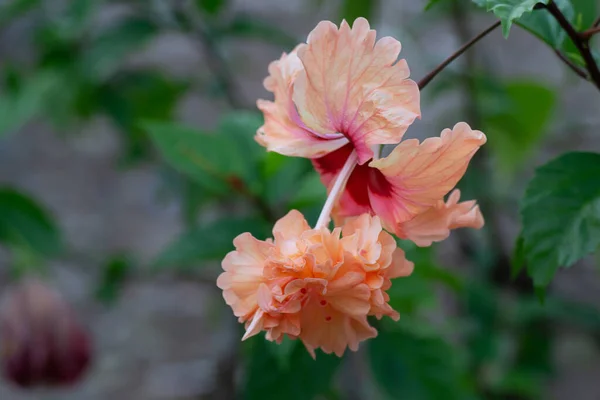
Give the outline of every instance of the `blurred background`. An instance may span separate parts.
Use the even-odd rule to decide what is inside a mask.
[[[425,13],[425,0],[46,0],[0,0],[0,294],[10,297],[9,287],[20,277],[37,273],[75,310],[79,323],[89,331],[93,349],[89,369],[73,387],[18,388],[10,378],[0,382],[0,400],[210,399],[261,398],[326,399],[543,399],[596,400],[600,398],[600,257],[590,257],[556,276],[542,304],[525,274],[511,280],[511,258],[519,228],[518,201],[536,166],[566,150],[600,150],[600,98],[596,89],[564,66],[553,51],[530,33],[515,27],[506,41],[498,28],[434,79],[422,92],[422,118],[409,129],[406,137],[426,138],[462,120],[487,133],[489,141],[460,184],[465,199],[478,198],[487,221],[483,231],[456,231],[445,242],[423,250],[401,242],[416,266],[413,276],[393,283],[391,304],[402,314],[401,322],[380,321],[380,336],[340,359],[319,353],[315,363],[295,341],[273,346],[260,335],[240,344],[242,330],[215,285],[222,256],[232,249],[231,239],[245,230],[267,238],[271,223],[291,208],[301,209],[313,224],[326,193],[308,161],[268,154],[251,140],[262,118],[254,106],[257,98],[272,99],[262,86],[269,63],[302,41],[319,21],[366,16],[380,37],[390,35],[400,40],[414,80],[420,79],[465,42],[496,21],[464,0],[441,1]],[[589,26],[600,13],[600,1],[579,0],[581,26]],[[208,167],[193,162],[197,155],[207,158]],[[196,154],[181,152],[181,145]]]

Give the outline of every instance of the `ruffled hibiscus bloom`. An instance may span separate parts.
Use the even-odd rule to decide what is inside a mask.
[[[387,37],[375,41],[376,35],[364,18],[358,18],[351,27],[344,20],[339,29],[331,22],[323,21],[308,35],[308,41],[269,65],[269,75],[264,82],[266,89],[274,93],[274,101],[259,100],[257,104],[265,118],[265,123],[257,132],[256,140],[268,149],[285,155],[311,158],[329,192],[335,192],[333,210],[337,221],[364,213],[379,215],[386,229],[401,237],[410,239],[423,246],[447,237],[451,229],[462,227],[481,228],[484,219],[474,201],[458,203],[458,192],[445,204],[443,199],[462,177],[472,156],[486,140],[485,135],[463,123],[444,131],[440,137],[428,139],[421,143],[414,139],[401,142],[387,158],[379,159],[380,145],[400,142],[406,130],[420,114],[418,85],[409,78],[409,70],[405,60],[397,61],[401,46],[397,40]]]
[[[342,356],[346,348],[356,351],[360,341],[377,336],[377,332],[367,321],[368,314],[381,318],[384,314],[398,320],[399,316],[386,302],[390,299],[385,292],[391,285],[390,279],[411,274],[414,265],[406,260],[403,251],[397,248],[394,239],[382,229],[379,218],[365,215],[349,220],[345,226],[331,231],[324,227],[311,229],[300,212],[293,210],[277,222],[273,230],[274,240],[260,241],[246,232],[234,240],[235,250],[228,254],[222,264],[224,271],[218,278],[217,284],[223,291],[223,296],[241,322],[246,324],[245,339],[265,330],[267,340],[280,342],[285,335],[302,341],[313,357],[315,349],[320,348],[325,352]]]
[[[458,123],[451,129],[444,130],[440,137],[428,138],[421,143],[416,139],[402,141],[387,157],[371,161],[367,164],[356,166],[347,177],[341,177],[342,171],[353,151],[350,146],[345,146],[326,156],[312,160],[315,167],[321,175],[322,182],[330,189],[337,180],[346,180],[345,188],[332,212],[337,222],[342,222],[344,218],[367,213],[378,215],[386,229],[394,233],[401,238],[410,239],[420,246],[426,246],[446,238],[452,229],[464,227],[481,228],[483,224],[483,218],[476,203],[472,201],[459,203],[460,192],[455,190],[446,203],[442,200],[456,185],[464,174],[471,159],[476,152],[487,140],[482,132],[473,130],[465,123]]]
[[[256,140],[269,150],[288,156],[321,157],[345,146],[356,151],[358,164],[364,164],[374,156],[373,148],[379,145],[398,143],[409,126],[420,114],[418,85],[409,78],[409,69],[405,60],[397,60],[402,44],[391,37],[384,37],[376,42],[376,32],[371,30],[366,18],[357,18],[351,28],[344,20],[339,28],[331,22],[322,20],[309,35],[306,44],[301,44],[289,54],[283,54],[281,58],[269,65],[270,76],[264,80],[264,87],[274,94],[274,101],[259,100],[256,105],[265,115],[265,123],[257,132]]]

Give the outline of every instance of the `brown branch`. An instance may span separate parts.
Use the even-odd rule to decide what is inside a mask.
[[[592,36],[593,36],[598,33],[600,33],[600,26],[594,26],[594,27],[587,30],[581,33],[581,36],[583,40],[590,40]]]
[[[600,26],[600,16],[594,21],[593,26],[594,27]]]
[[[444,61],[437,67],[418,82],[419,89],[423,89],[434,77],[444,69],[453,61],[460,56],[467,50],[476,43],[498,27],[502,22],[498,21],[492,25],[482,32],[465,44],[453,54]]]
[[[570,68],[578,75],[582,78],[586,80],[589,80],[587,73],[570,60],[558,50],[555,50],[556,55]]]
[[[551,0],[547,5],[542,5],[542,7],[547,9],[549,13],[553,16],[575,45],[585,62],[588,73],[591,80],[599,90],[600,88],[600,70],[593,57],[589,45],[589,40],[584,38],[579,32],[577,32],[571,23],[567,19],[555,3]]]

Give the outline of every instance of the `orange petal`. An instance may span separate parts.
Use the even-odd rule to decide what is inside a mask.
[[[269,66],[270,76],[265,79],[264,84],[265,88],[274,94],[275,101],[257,100],[257,107],[264,113],[265,123],[258,130],[255,138],[258,143],[265,147],[270,151],[274,151],[287,156],[318,157],[335,150],[348,142],[346,138],[340,135],[334,138],[324,138],[308,129],[301,120],[292,101],[293,83],[296,77],[303,67],[294,50],[289,54],[283,54],[279,60],[272,62]]]
[[[457,188],[450,195],[447,202],[440,201],[435,205],[411,220],[399,225],[397,230],[400,237],[408,239],[412,241],[418,246],[428,246],[435,242],[446,239],[450,235],[450,230],[460,228],[468,227],[478,229],[482,228],[484,224],[484,219],[475,201],[468,201],[459,203],[460,196],[460,192]]]
[[[409,68],[404,60],[396,61],[401,49],[400,42],[390,37],[385,37],[376,42],[376,35],[365,18],[357,18],[351,29],[345,20],[339,27],[328,21],[323,21],[310,33],[306,44],[298,46],[297,54],[305,68],[297,72],[292,98],[297,107],[300,117],[308,129],[326,137],[335,137],[341,132],[352,142],[357,151],[360,165],[374,156],[371,147],[376,144],[391,144],[399,141],[410,124],[420,115],[419,92],[417,84],[409,78]]]
[[[369,198],[374,212],[381,217],[385,227],[395,233],[399,231],[399,225],[406,222],[435,205],[457,184],[464,174],[470,160],[478,149],[487,141],[483,132],[473,130],[465,123],[457,123],[452,130],[446,128],[439,138],[429,138],[420,143],[415,138],[401,142],[388,157],[373,161],[368,165],[379,170],[380,174],[371,179],[369,187]]]
[[[236,250],[229,253],[222,262],[222,266],[225,272],[220,275],[217,280],[217,286],[223,290],[223,296],[227,304],[231,306],[235,316],[245,318],[251,315],[258,308],[257,299],[257,292],[261,283],[265,281],[263,274],[264,263],[272,245],[266,242],[255,239],[250,233],[243,233],[234,239],[234,243]]]
[[[401,277],[405,277],[411,275],[414,269],[414,263],[406,259],[405,253],[401,248],[396,248],[393,253],[393,257],[391,266],[386,271],[386,278],[391,279]]]

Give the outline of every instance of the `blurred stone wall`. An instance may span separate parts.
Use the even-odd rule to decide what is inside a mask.
[[[90,325],[96,341],[97,360],[87,380],[70,392],[24,394],[0,383],[0,400],[99,400],[114,399],[143,400],[225,398],[217,392],[219,368],[239,338],[219,293],[213,285],[164,279],[133,282],[127,286],[117,307],[104,308],[91,299],[99,263],[109,254],[124,250],[135,254],[142,262],[147,261],[182,230],[176,205],[157,200],[159,180],[155,166],[144,166],[119,171],[116,161],[119,151],[118,137],[104,120],[98,119],[75,135],[58,135],[42,122],[33,123],[0,145],[0,182],[13,184],[40,199],[56,216],[73,251],[73,255],[55,262],[56,280]],[[600,149],[600,110],[597,92],[565,69],[550,50],[532,36],[516,28],[506,42],[498,30],[476,46],[478,54],[499,77],[537,78],[560,90],[560,111],[550,127],[551,136],[542,152],[532,159],[524,178],[530,176],[533,166],[566,149]],[[419,78],[460,46],[451,21],[433,13],[422,15],[424,1],[406,0],[381,0],[382,10],[372,23],[381,35],[390,35],[400,39],[403,45],[402,56],[408,60],[414,79]],[[549,389],[555,399],[597,400],[600,389],[595,390],[600,372],[600,359],[593,346],[572,333],[566,332],[556,353],[560,375]],[[236,0],[235,8],[263,17],[301,39],[322,19],[336,20],[337,2],[326,2],[316,11],[306,6],[307,0]],[[232,43],[225,49],[245,99],[249,101],[268,95],[261,86],[269,62],[279,56],[283,49],[254,41]],[[208,74],[199,47],[181,35],[165,34],[156,40],[147,51],[134,57],[132,62],[156,64],[176,75]],[[466,118],[459,113],[448,115],[463,100],[456,92],[433,98],[425,93],[422,101],[423,117],[409,131],[410,137],[436,136],[443,126]],[[554,289],[572,297],[600,305],[600,282],[591,262],[558,274]],[[225,105],[196,93],[183,100],[179,112],[182,120],[203,127],[212,127]],[[18,24],[0,40],[0,57],[20,51],[14,44],[28,31],[27,22]],[[514,214],[503,216],[506,246],[510,246],[518,227]],[[475,14],[471,22],[474,33],[492,23],[489,16]],[[453,241],[449,240],[442,250],[452,254]],[[452,68],[461,68],[460,60]]]

